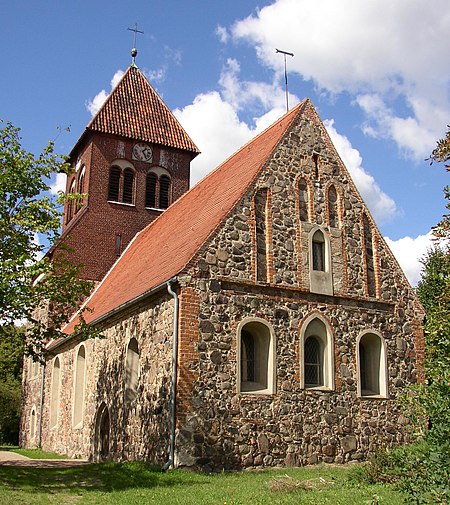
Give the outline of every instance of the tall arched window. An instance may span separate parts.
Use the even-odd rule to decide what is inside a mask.
[[[82,424],[83,417],[83,413],[85,389],[85,374],[86,364],[85,347],[81,344],[76,357],[75,368],[74,391],[73,418],[73,426],[76,427]]]
[[[366,277],[367,283],[367,294],[371,297],[375,297],[376,295],[375,263],[375,260],[373,250],[373,242],[372,229],[366,214],[363,214],[363,232],[364,236],[365,256]]]
[[[60,362],[59,357],[56,357],[54,361],[52,375],[51,391],[50,406],[50,428],[57,426],[59,408],[60,384]]]
[[[132,338],[129,343],[127,348],[126,359],[125,384],[125,400],[129,402],[135,399],[137,394],[137,390],[139,375],[139,349],[137,340],[134,338]]]
[[[146,193],[145,206],[148,208],[156,208],[157,204],[156,200],[157,190],[157,177],[155,173],[151,172],[147,174],[146,181]]]
[[[338,204],[337,193],[334,185],[331,185],[328,190],[328,199],[327,197],[328,205],[328,221],[330,227],[339,227],[338,210]]]
[[[162,175],[160,178],[159,183],[160,187],[159,202],[159,208],[164,209],[165,209],[169,206],[170,194],[170,179],[167,175]]]
[[[76,208],[76,204],[75,200],[70,198],[67,203],[67,223],[71,221],[74,215],[74,209]],[[75,194],[76,180],[75,182],[75,178],[71,183],[69,191],[69,195],[71,195]]]
[[[123,180],[122,203],[133,204],[134,184],[134,172],[131,168],[126,168],[123,173]]]
[[[80,172],[78,176],[77,183],[77,192],[78,194],[82,194],[84,193],[85,179],[85,167],[83,167]],[[79,211],[82,206],[83,202],[83,200],[79,200],[81,201],[74,202],[75,208],[75,214]]]
[[[36,410],[34,405],[31,412],[30,421],[30,437],[32,441],[35,439],[36,433]]]
[[[374,396],[387,397],[387,369],[385,343],[382,337],[373,332],[369,332],[362,335],[359,340],[357,348],[358,358],[358,389],[360,397],[367,397]]]
[[[328,325],[318,316],[313,315],[308,318],[302,327],[301,340],[302,349],[301,353],[302,359],[301,368],[302,372],[301,379],[301,386],[307,389],[326,389],[330,390],[334,388],[334,357],[332,333]]]
[[[325,253],[325,240],[322,231],[318,230],[314,233],[312,240],[312,264],[313,270],[318,271],[325,271],[326,267],[325,260],[326,262]]]
[[[267,188],[262,188],[257,191],[254,198],[255,220],[256,242],[256,278],[258,281],[267,282],[268,278],[267,271],[267,211]]]
[[[275,390],[275,337],[272,329],[267,322],[257,319],[253,319],[246,322],[242,322],[238,328],[238,350],[237,354],[238,362],[238,391],[245,393],[261,393],[272,394]]]
[[[118,202],[119,200],[120,181],[121,175],[121,170],[118,166],[113,166],[110,170],[109,186],[108,195],[108,201]]]
[[[298,185],[299,203],[299,213],[300,221],[305,222],[309,222],[309,193],[308,186],[305,179],[301,178]]]

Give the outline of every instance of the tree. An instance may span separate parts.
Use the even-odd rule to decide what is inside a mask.
[[[44,245],[39,242],[38,236],[51,246],[57,243],[60,224],[60,209],[65,197],[61,195],[54,197],[49,192],[50,177],[56,173],[70,173],[71,168],[66,159],[55,154],[53,143],[49,143],[40,155],[36,157],[22,148],[18,129],[9,123],[0,122],[0,216],[0,231],[2,239],[0,247],[0,324],[8,328],[18,321],[26,321],[27,327],[25,350],[26,354],[41,354],[45,344],[50,339],[62,336],[61,329],[80,299],[89,293],[92,284],[78,278],[80,266],[72,265],[67,259],[62,242],[58,244],[58,253],[52,259],[44,254]],[[46,318],[39,316],[39,308],[45,308]],[[78,198],[82,195],[71,195],[65,198]]]

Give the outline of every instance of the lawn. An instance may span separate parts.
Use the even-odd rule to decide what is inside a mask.
[[[293,469],[223,473],[211,475],[176,469],[163,474],[158,468],[138,462],[93,464],[77,468],[47,469],[0,467],[0,502],[17,505],[40,504],[124,504],[128,505],[159,504],[169,505],[176,504],[234,505],[293,504],[373,505],[378,504],[395,505],[404,503],[402,495],[392,486],[381,484],[373,485],[363,484],[355,478],[355,467],[325,465]]]

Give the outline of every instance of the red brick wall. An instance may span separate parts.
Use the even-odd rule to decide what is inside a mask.
[[[94,133],[79,153],[78,159],[74,159],[73,165],[86,166],[86,172],[84,190],[88,195],[83,206],[69,223],[66,223],[67,205],[63,223],[63,236],[71,249],[70,257],[74,263],[84,265],[81,275],[85,278],[100,281],[116,260],[118,256],[116,250],[116,235],[120,233],[122,240],[122,252],[134,236],[149,223],[160,215],[160,211],[145,209],[145,184],[147,172],[154,166],[164,166],[171,176],[172,182],[171,201],[173,202],[189,189],[190,155],[181,151],[153,146],[153,163],[146,163],[133,160],[131,153],[134,141]],[[127,161],[135,168],[135,181],[134,206],[108,201],[109,172],[112,162],[119,159]],[[171,154],[172,162],[165,166],[161,162],[161,150]],[[73,179],[78,174],[75,174],[67,180],[67,191]]]

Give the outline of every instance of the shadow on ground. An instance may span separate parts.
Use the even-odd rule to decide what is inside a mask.
[[[51,493],[65,492],[96,491],[109,492],[134,488],[146,489],[156,487],[169,487],[199,485],[203,479],[207,482],[209,477],[197,475],[190,483],[175,471],[165,474],[157,467],[138,462],[128,462],[126,463],[111,463],[91,464],[79,467],[59,469],[53,468],[27,468],[7,466],[0,466],[0,486],[15,490]]]

